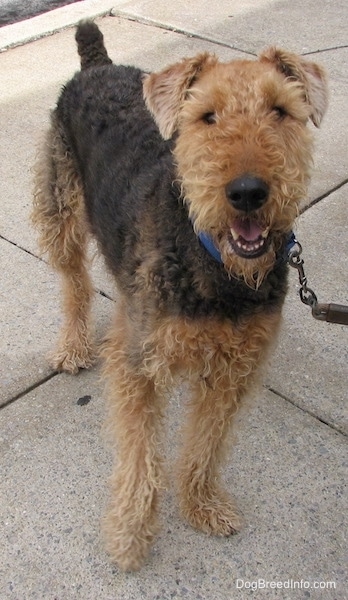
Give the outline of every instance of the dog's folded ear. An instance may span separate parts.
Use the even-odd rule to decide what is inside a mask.
[[[263,52],[259,57],[260,61],[272,63],[279,72],[283,73],[285,77],[295,79],[302,83],[304,89],[305,99],[311,108],[311,112],[310,116],[315,126],[319,127],[328,105],[328,88],[326,72],[321,66],[313,62],[308,61],[297,55],[279,48],[271,47]]]
[[[159,72],[144,76],[143,87],[143,92],[146,105],[149,110],[152,114],[164,139],[169,139],[173,134],[177,128],[180,109],[189,89],[203,71],[216,64],[218,58],[207,53],[202,53],[192,58],[184,59],[178,63],[174,64]]]

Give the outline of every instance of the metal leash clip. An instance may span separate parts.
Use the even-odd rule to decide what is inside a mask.
[[[337,324],[348,325],[348,306],[331,303],[326,304],[322,303],[318,303],[317,297],[313,290],[307,286],[307,278],[304,271],[304,261],[300,256],[302,252],[302,246],[295,238],[294,243],[289,251],[288,258],[288,262],[290,266],[296,268],[298,272],[300,285],[299,295],[302,302],[311,307],[313,317],[318,320]]]

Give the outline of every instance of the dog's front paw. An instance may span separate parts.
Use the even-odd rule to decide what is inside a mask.
[[[140,536],[134,535],[128,535],[127,537],[119,538],[115,538],[107,540],[105,548],[110,557],[112,562],[116,564],[121,570],[126,572],[139,570],[143,565],[148,552],[150,542],[145,542]]]
[[[231,501],[224,498],[220,500],[218,496],[205,499],[207,500],[194,498],[186,499],[181,502],[181,508],[184,518],[189,522],[191,526],[206,533],[221,536],[229,536],[239,531],[241,527],[241,517]]]
[[[138,528],[134,522],[128,523],[126,517],[122,518],[118,518],[112,511],[103,520],[102,526],[105,544],[105,548],[111,559],[115,563],[124,571],[136,571],[141,568],[149,552],[154,536],[157,531],[158,527],[153,524],[143,523],[139,523]]]
[[[65,344],[60,346],[57,350],[48,355],[48,360],[51,367],[55,370],[60,372],[63,371],[72,374],[77,374],[80,369],[88,369],[93,365],[95,358],[95,352],[91,346],[87,346],[77,347],[71,344]]]

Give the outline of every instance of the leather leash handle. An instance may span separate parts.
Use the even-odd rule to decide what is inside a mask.
[[[325,304],[317,303],[312,309],[312,313],[313,317],[319,320],[337,324],[348,325],[348,306],[331,303]]]

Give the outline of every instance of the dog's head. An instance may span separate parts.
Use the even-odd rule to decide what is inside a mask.
[[[248,284],[257,287],[272,267],[297,215],[299,204],[306,194],[312,160],[312,135],[307,124],[310,119],[318,127],[327,107],[328,92],[325,72],[321,67],[298,56],[280,49],[269,48],[256,60],[238,60],[223,64],[214,56],[204,53],[176,64],[144,78],[144,97],[148,108],[153,115],[163,137],[167,139],[177,133],[174,155],[183,195],[196,231],[210,235],[220,251],[226,269],[232,275],[244,278]]]

